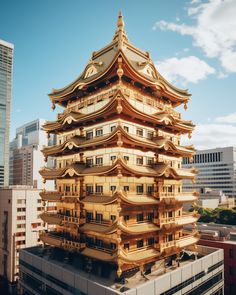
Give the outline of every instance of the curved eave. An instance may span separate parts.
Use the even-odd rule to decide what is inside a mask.
[[[128,111],[131,117],[134,117],[144,122],[149,122],[154,125],[159,125],[174,131],[175,132],[187,133],[192,132],[194,126],[191,121],[186,121],[174,118],[173,116],[162,111],[158,113],[151,115],[146,114],[140,111],[130,104],[121,91],[117,89],[117,91],[113,98],[103,107],[97,111],[93,113],[87,115],[76,112],[67,112],[56,121],[54,122],[47,122],[43,127],[46,132],[57,132],[62,129],[65,124],[69,124],[75,123],[78,125],[88,124],[90,122],[95,122],[98,118],[110,116],[115,114],[119,117],[127,116]],[[126,111],[124,114],[124,110]]]
[[[164,139],[150,140],[145,138],[141,138],[134,135],[128,133],[119,125],[114,131],[109,134],[100,137],[96,137],[90,140],[79,140],[75,137],[70,139],[66,141],[62,144],[58,146],[45,147],[42,151],[45,157],[52,156],[56,156],[60,155],[65,152],[72,153],[78,152],[78,150],[87,150],[94,149],[94,147],[106,145],[117,146],[120,140],[123,146],[128,146],[134,144],[141,150],[146,149],[144,150],[154,151],[158,150],[171,155],[173,154],[179,156],[184,157],[188,157],[192,156],[195,151],[192,147],[183,147],[174,145],[169,139]]]
[[[39,171],[42,177],[46,180],[66,177],[67,176],[71,177],[80,176],[97,176],[101,175],[105,176],[118,175],[123,176],[127,175],[131,175],[139,177],[145,176],[150,177],[161,177],[179,179],[194,179],[195,175],[195,169],[175,169],[165,164],[156,164],[151,167],[139,166],[132,167],[126,164],[123,159],[119,157],[112,166],[94,166],[87,169],[84,164],[74,164],[68,167],[56,169],[54,168],[45,168]]]
[[[109,72],[116,63],[118,58],[120,57],[124,60],[130,74],[130,78],[135,77],[142,83],[148,86],[154,87],[154,89],[159,89],[163,91],[174,104],[176,106],[180,104],[188,101],[190,95],[186,90],[182,90],[174,86],[162,77],[159,73],[151,61],[150,64],[155,71],[157,78],[151,78],[146,75],[138,70],[138,66],[135,68],[131,63],[126,55],[125,50],[121,49],[118,49],[110,63],[102,70],[94,75],[84,79],[83,78],[87,70],[90,65],[88,64],[85,68],[82,74],[74,81],[68,85],[63,88],[59,89],[54,89],[52,93],[49,94],[51,101],[55,103],[63,104],[64,100],[67,100],[67,96],[73,93],[77,89],[81,89],[85,86],[88,86],[101,79]],[[132,46],[128,49],[133,50]],[[138,63],[138,61],[134,61],[134,63]]]
[[[151,61],[152,69],[153,67],[158,78],[154,79],[151,79],[146,75],[140,72],[131,64],[123,51],[120,52],[122,52],[122,56],[126,62],[126,64],[129,68],[127,73],[130,73],[129,77],[137,77],[141,83],[148,85],[146,86],[154,87],[155,90],[160,90],[171,100],[175,107],[176,106],[177,106],[188,101],[191,95],[186,91],[188,90],[182,90],[174,86],[162,77],[159,73]]]

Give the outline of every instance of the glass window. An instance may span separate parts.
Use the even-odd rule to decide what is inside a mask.
[[[136,190],[137,194],[143,194],[144,190],[143,189],[143,184],[139,184],[141,185],[137,185]]]
[[[143,129],[139,128],[137,128],[136,131],[136,135],[142,137],[143,137]]]
[[[89,194],[93,193],[93,184],[86,184],[86,192]]]
[[[136,215],[136,218],[137,222],[143,222],[144,221],[144,217],[143,213],[140,213]]]
[[[103,219],[103,215],[100,213],[96,213],[96,221],[97,221],[101,222]]]
[[[128,134],[129,130],[129,127],[128,126],[124,126],[123,128]]]
[[[124,190],[125,192],[129,191],[129,186],[124,186]]]
[[[129,219],[129,215],[124,215],[124,221],[128,221]]]
[[[129,243],[124,243],[124,249],[130,250],[129,249]]]
[[[92,139],[93,137],[93,130],[90,130],[86,132],[86,139]]]
[[[98,166],[102,166],[103,164],[103,157],[102,157],[98,156],[100,157],[96,157],[96,165]]]
[[[143,157],[137,156],[136,160],[136,164],[139,165],[143,165]]]
[[[154,244],[154,237],[150,237],[152,238],[148,238],[147,243],[149,246]]]
[[[147,138],[152,139],[153,137],[153,135],[154,133],[150,131],[147,131]]]
[[[110,190],[114,193],[116,189],[116,186],[112,185],[111,187],[110,185]]]
[[[88,167],[92,167],[93,165],[93,158],[92,157],[88,157],[87,159],[86,157],[86,164]]]
[[[137,248],[139,248],[143,247],[143,240],[137,240]]]
[[[116,128],[115,124],[113,127],[112,125],[110,129],[112,133]]]
[[[116,156],[111,156],[110,158],[113,163],[116,159]]]
[[[147,194],[151,195],[153,193],[154,189],[154,185],[152,183],[151,185],[147,185]]]
[[[98,128],[97,130],[96,128],[96,134],[97,138],[98,136],[102,136],[103,134],[103,129],[102,128]]]
[[[101,185],[96,185],[96,193],[97,193],[100,194],[98,193],[102,194],[103,192],[103,186]]]
[[[154,162],[154,158],[150,157],[147,157],[147,165],[152,165]]]
[[[113,222],[114,221],[116,220],[116,215],[111,215],[110,218]]]
[[[154,213],[153,212],[149,212],[148,211],[147,216],[148,221],[152,221],[154,217]]]

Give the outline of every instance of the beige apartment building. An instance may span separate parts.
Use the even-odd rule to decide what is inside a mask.
[[[39,189],[34,189],[28,186],[11,186],[13,187],[1,188],[0,191],[0,230],[2,237],[0,240],[0,276],[8,280],[9,284],[9,291],[14,294],[19,271],[19,250],[23,248],[30,247],[40,244],[39,235],[39,231],[45,229],[44,224],[40,218],[43,207],[41,199],[39,195],[40,191]]]

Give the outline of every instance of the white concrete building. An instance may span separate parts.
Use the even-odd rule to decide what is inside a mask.
[[[197,151],[193,158],[193,163],[190,163],[188,158],[183,158],[183,167],[188,168],[193,166],[198,169],[198,173],[196,177],[196,182],[192,183],[189,181],[183,181],[183,189],[186,191],[190,191],[194,189],[207,188],[205,187],[220,190],[228,196],[236,198],[236,147],[225,147],[223,148],[209,149],[205,150],[201,150]]]
[[[223,250],[201,246],[190,246],[182,255],[179,265],[168,265],[167,261],[160,265],[155,272],[141,276],[139,273],[127,279],[123,282],[116,282],[110,278],[94,275],[92,270],[88,273],[82,271],[79,259],[76,254],[68,254],[56,248],[50,247],[46,248],[36,247],[25,249],[20,251],[20,279],[19,283],[21,288],[22,294],[33,295],[51,294],[56,295],[113,295],[117,294],[130,295],[179,295],[183,294],[194,295],[206,294],[204,295],[223,295],[224,279],[223,271],[224,267]]]
[[[41,243],[39,239],[39,231],[45,229],[45,227],[39,215],[43,212],[43,205],[39,194],[41,190],[23,186],[16,186],[14,187],[10,187],[0,188],[0,231],[1,235],[0,242],[0,276],[8,280],[10,287],[11,292],[14,292],[14,288],[19,272],[19,250],[23,248],[34,246]]]
[[[15,139],[11,142],[10,147],[10,185],[29,185],[39,189],[45,188],[50,190],[54,190],[54,181],[49,181],[44,185],[41,177],[38,171],[45,165],[44,158],[41,149],[45,146],[54,144],[55,137],[51,137],[48,139],[46,132],[42,128],[43,124],[45,123],[45,119],[38,119],[23,125],[16,130],[16,135]],[[51,157],[48,162],[48,166],[51,167],[53,166],[53,161]]]

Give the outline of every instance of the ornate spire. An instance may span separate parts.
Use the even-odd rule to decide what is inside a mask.
[[[123,43],[124,40],[128,42],[128,38],[126,33],[124,29],[125,23],[124,25],[123,17],[121,12],[120,10],[118,17],[117,26],[117,30],[116,28],[115,34],[113,38],[113,41],[118,41],[118,46],[119,48],[122,47]]]

